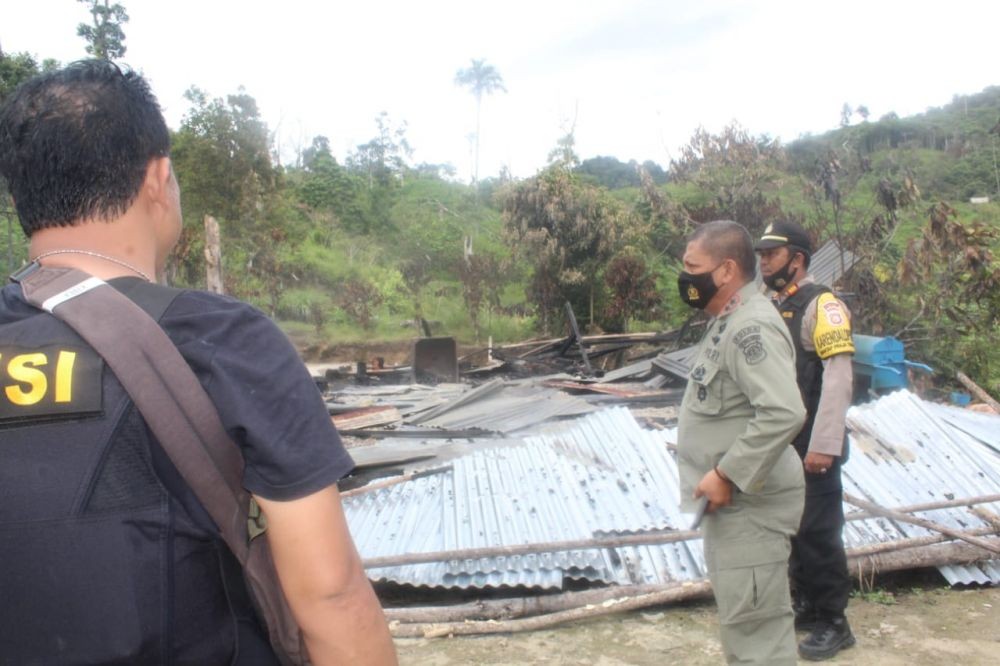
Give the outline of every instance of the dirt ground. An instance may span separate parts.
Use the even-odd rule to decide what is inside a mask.
[[[558,629],[513,635],[397,640],[401,665],[444,666],[475,664],[506,665],[534,664],[607,666],[680,664],[694,666],[723,664],[714,605],[708,602],[660,608],[569,625]],[[852,598],[848,613],[858,644],[825,663],[842,665],[915,666],[971,666],[1000,664],[1000,588],[959,590],[921,584],[888,592],[882,589]]]

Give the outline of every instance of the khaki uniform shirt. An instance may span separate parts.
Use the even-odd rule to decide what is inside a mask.
[[[694,511],[696,504],[691,495],[701,478],[716,465],[745,494],[771,494],[804,487],[802,464],[790,443],[802,428],[806,415],[796,381],[794,347],[787,327],[773,304],[750,283],[741,289],[720,315],[711,321],[694,357],[679,415],[678,450],[682,510]]]
[[[853,343],[849,343],[851,332],[851,313],[844,303],[831,294],[823,294],[809,303],[803,315],[801,331],[801,345],[808,351],[818,351],[823,363],[823,381],[819,404],[810,437],[808,451],[837,457],[842,456],[846,423],[846,413],[853,399]],[[844,342],[829,344],[817,350],[816,337],[832,331],[839,333],[837,339]],[[814,283],[814,279],[808,275],[797,283],[803,285]],[[818,305],[822,299],[823,303],[822,313]],[[823,317],[821,326],[819,317]]]

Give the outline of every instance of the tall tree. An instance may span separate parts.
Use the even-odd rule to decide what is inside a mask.
[[[376,116],[377,134],[367,143],[359,145],[346,158],[347,171],[352,175],[364,180],[367,184],[365,195],[366,201],[362,207],[368,213],[354,221],[364,225],[363,232],[368,233],[389,228],[390,211],[409,172],[409,160],[412,155],[412,150],[406,137],[406,122],[394,123],[385,111]]]
[[[766,136],[756,136],[736,123],[732,123],[717,134],[712,134],[700,127],[680,152],[680,156],[671,162],[670,177],[678,183],[696,187],[708,196],[697,207],[688,205],[685,217],[704,223],[713,219],[733,219],[744,225],[755,236],[759,235],[768,223],[781,214],[780,191],[785,172],[786,155],[779,142]]]
[[[371,227],[370,212],[366,204],[371,200],[361,176],[349,171],[338,163],[331,153],[329,139],[321,135],[313,138],[311,145],[303,150],[301,157],[302,169],[288,171],[289,182],[293,185],[296,197],[315,211],[324,212],[332,215],[331,221],[350,231],[363,233]]]
[[[408,161],[413,151],[406,137],[407,124],[404,120],[395,127],[387,112],[383,111],[375,119],[377,130],[376,136],[366,143],[360,145],[347,157],[347,167],[367,178],[369,189],[374,189],[376,185],[388,187],[397,182],[401,182],[408,168]]]
[[[596,292],[602,282],[602,270],[620,246],[630,227],[628,210],[604,189],[584,183],[580,177],[557,161],[535,177],[518,182],[507,189],[502,198],[502,211],[506,229],[505,234],[512,250],[523,255],[533,266],[533,274],[529,290],[529,299],[537,306],[543,331],[549,332],[553,323],[561,318],[563,303],[569,299],[577,312],[589,312],[589,321],[594,322]]]
[[[188,285],[200,284],[202,272],[202,220],[206,214],[218,218],[221,226],[225,261],[241,263],[245,270],[227,272],[226,292],[243,297],[265,294],[274,304],[277,295],[264,291],[280,286],[281,261],[294,225],[278,220],[274,211],[279,204],[280,172],[272,163],[270,132],[260,116],[255,99],[240,88],[237,94],[213,99],[197,88],[190,88],[185,95],[192,106],[173,137],[171,157],[181,188],[186,224],[177,250],[172,278]]]
[[[88,6],[91,16],[92,24],[80,23],[77,29],[77,35],[87,40],[86,52],[96,58],[107,60],[114,60],[122,58],[126,51],[125,36],[122,26],[129,21],[129,17],[124,6],[118,3],[111,4],[109,0],[77,0]]]
[[[458,70],[455,77],[455,84],[469,89],[476,101],[476,119],[473,182],[478,182],[481,127],[481,115],[482,99],[484,95],[488,95],[498,91],[507,92],[502,78],[496,68],[486,63],[485,59],[472,59],[470,67]]]

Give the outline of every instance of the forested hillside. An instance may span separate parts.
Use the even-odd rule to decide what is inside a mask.
[[[531,178],[515,179],[504,173],[462,183],[449,165],[414,164],[405,122],[385,112],[372,120],[372,137],[340,161],[332,154],[329,137],[317,136],[292,158],[282,158],[250,92],[241,89],[225,97],[193,88],[188,92],[189,110],[173,137],[173,164],[182,189],[186,229],[167,276],[175,285],[204,286],[204,218],[212,215],[221,225],[225,290],[259,305],[291,330],[322,340],[348,341],[410,337],[415,318],[430,320],[436,333],[455,335],[465,342],[514,339],[563,331],[562,306],[569,299],[582,323],[594,330],[612,331],[667,328],[680,324],[690,313],[676,296],[675,278],[685,235],[700,222],[724,217],[738,220],[756,234],[777,217],[797,219],[824,241],[836,237],[862,259],[845,287],[860,331],[899,336],[912,354],[950,375],[961,368],[995,391],[1000,385],[1000,357],[994,337],[1000,314],[1000,266],[994,258],[1000,233],[1000,87],[992,87],[912,117],[869,119],[866,110],[845,108],[840,129],[784,144],[734,124],[716,135],[699,129],[671,164],[624,162],[608,155],[579,160],[572,132],[552,147],[549,165]],[[25,54],[0,55],[0,97],[41,64]],[[15,266],[26,257],[7,196],[0,209],[6,220],[8,264]],[[969,203],[986,196],[990,203]]]

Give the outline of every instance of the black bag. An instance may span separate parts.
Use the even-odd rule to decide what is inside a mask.
[[[11,278],[21,285],[26,301],[54,315],[75,330],[108,364],[133,401],[166,453],[220,530],[221,535],[240,563],[255,607],[267,627],[272,646],[283,665],[309,664],[306,646],[279,584],[267,538],[258,538],[266,528],[258,507],[241,484],[244,464],[239,448],[227,435],[213,403],[182,356],[158,323],[138,305],[103,281],[75,269],[42,267],[33,263]]]

